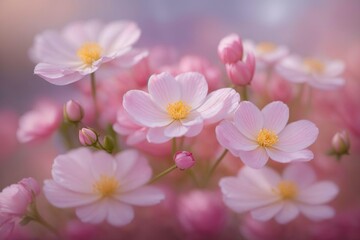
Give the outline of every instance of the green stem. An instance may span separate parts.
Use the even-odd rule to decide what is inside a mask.
[[[176,165],[175,163],[174,165],[160,173],[151,179],[148,183],[150,184],[156,181],[160,178],[166,175],[178,167]]]
[[[91,91],[94,104],[95,112],[95,118],[97,122],[98,116],[98,109],[97,100],[96,87],[95,72],[94,72],[90,74],[91,82]]]
[[[60,127],[59,130],[60,133],[63,140],[64,144],[67,149],[70,149],[74,147],[74,144],[68,130],[69,130],[69,125],[65,122],[63,122]]]
[[[176,144],[177,146],[176,139],[177,138],[173,138],[172,141],[172,149],[171,153],[172,151],[172,155],[173,157],[177,149]]]
[[[242,93],[241,98],[243,101],[247,101],[249,99],[248,94],[248,88],[246,85],[242,87]]]
[[[226,155],[228,152],[228,151],[226,148],[223,152],[218,158],[215,162],[215,163],[210,170],[208,174],[206,179],[206,183],[208,183],[209,180],[213,174],[215,170],[220,163]]]

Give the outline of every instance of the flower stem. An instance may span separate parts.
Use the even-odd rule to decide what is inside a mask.
[[[174,165],[160,173],[154,177],[148,182],[149,184],[154,182],[158,180],[160,178],[166,175],[178,167],[176,165],[175,163]]]
[[[208,183],[209,180],[213,174],[215,170],[220,163],[226,155],[228,152],[228,151],[226,148],[223,152],[218,158],[215,162],[211,169],[210,170],[208,174],[206,179],[206,183]]]
[[[97,100],[96,87],[95,72],[94,72],[90,74],[91,82],[91,92],[94,104],[95,112],[95,118],[97,121],[98,117],[98,109]]]
[[[176,138],[174,138],[176,137],[172,138],[172,148],[171,153],[172,151],[172,155],[173,157],[175,153],[177,148]]]

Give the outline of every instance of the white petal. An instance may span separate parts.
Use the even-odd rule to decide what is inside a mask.
[[[53,84],[58,85],[66,85],[75,82],[85,77],[77,71],[68,67],[63,67],[56,65],[45,63],[40,63],[38,64],[37,64],[34,70],[34,74],[36,74],[40,76],[47,81]]]
[[[244,167],[239,171],[238,176],[238,177],[242,183],[249,185],[256,186],[264,191],[274,194],[273,189],[274,186],[277,186],[281,179],[280,175],[275,171],[269,167],[265,167],[260,169],[254,169],[250,167]]]
[[[314,77],[313,81],[312,81],[307,82],[312,86],[319,89],[326,90],[333,90],[338,88],[344,85],[345,83],[345,79],[338,77],[339,78],[323,77]]]
[[[331,218],[335,216],[335,211],[332,207],[325,205],[317,205],[313,206],[307,205],[298,205],[300,212],[304,215],[311,220],[316,221],[320,221],[322,220]]]
[[[251,216],[255,219],[261,221],[267,221],[274,217],[282,208],[283,206],[283,202],[276,202],[278,203],[271,204],[261,208],[254,210],[251,211]]]
[[[338,194],[339,190],[338,186],[333,183],[334,182],[326,181],[322,181],[314,184],[305,188],[300,191],[297,197],[297,200],[308,204],[323,204],[328,202],[334,199],[337,194]]]
[[[75,207],[85,205],[92,203],[96,201],[101,197],[97,195],[91,193],[85,194],[87,193],[83,193],[72,191],[61,186],[54,181],[50,180],[45,180],[43,190],[46,197],[49,202],[55,206],[61,208]]]
[[[150,128],[147,133],[147,135],[146,137],[148,142],[153,143],[164,143],[170,140],[171,138],[172,137],[165,136],[164,131],[166,127],[166,126],[164,127]]]
[[[114,226],[123,226],[130,223],[133,220],[134,216],[134,211],[132,207],[126,204],[123,204],[117,201],[110,201],[109,204],[107,218],[108,223]]]
[[[279,101],[277,101],[269,104],[264,107],[261,112],[263,113],[264,121],[264,128],[268,129],[275,132],[277,134],[282,130],[283,130],[287,123],[289,118],[289,109],[286,104],[283,103]]]
[[[154,104],[150,96],[146,93],[142,91],[136,90],[129,90],[124,96],[123,101],[123,105],[128,114],[137,122],[145,126],[150,127],[159,127],[164,126],[170,124],[172,120],[167,113],[163,111]]]
[[[314,155],[313,155],[312,151],[306,149],[304,150],[292,152],[287,152],[275,149],[276,148],[266,148],[266,151],[268,155],[272,160],[283,163],[287,163],[293,161],[308,161],[312,159],[313,159]]]
[[[146,187],[141,187],[133,191],[128,192],[119,194],[115,196],[116,199],[120,201],[131,205],[144,206],[148,206],[157,204],[165,198],[165,195],[158,188],[150,186],[144,186]]]
[[[76,209],[76,214],[80,219],[82,222],[96,224],[103,222],[107,217],[108,213],[108,201],[107,199],[103,199],[94,203],[83,206]]]
[[[316,180],[316,176],[314,171],[309,165],[302,163],[292,163],[285,168],[283,172],[283,179],[295,182],[298,187],[301,188],[306,188]]]
[[[286,152],[292,152],[304,149],[314,143],[317,138],[319,131],[315,124],[309,121],[305,120],[300,120],[289,124],[278,134],[279,140],[273,147]]]
[[[164,129],[164,135],[167,137],[172,138],[176,137],[180,137],[186,134],[189,128],[189,127],[182,125],[180,121],[173,121],[171,124]]]
[[[63,37],[75,47],[77,48],[81,47],[81,45],[87,42],[96,42],[98,41],[98,37],[100,32],[103,27],[103,25],[100,21],[94,20],[90,21],[82,22],[81,21],[69,24],[69,25],[65,27],[61,34],[62,34]]]
[[[179,75],[175,78],[178,82],[180,86],[181,92],[181,99],[185,102],[190,105],[192,109],[194,109],[200,106],[204,101],[206,97],[208,90],[208,86],[206,81],[203,75],[199,73],[193,72],[188,72]]]
[[[113,176],[116,168],[116,164],[114,160],[113,156],[104,151],[98,151],[93,153],[93,157],[91,160],[92,174],[93,172],[94,179],[98,180],[101,176]]]
[[[162,110],[166,112],[169,104],[174,103],[180,100],[181,100],[181,95],[180,86],[173,76],[166,72],[160,74],[154,75],[151,76],[148,83],[148,90],[152,100],[153,100],[155,104],[161,108]],[[190,103],[185,103],[188,104]]]
[[[250,167],[258,169],[264,167],[267,162],[269,157],[267,153],[264,148],[260,147],[259,147],[254,150],[248,151],[238,151],[238,154],[240,158],[244,163],[246,165]]]
[[[278,223],[283,224],[285,224],[291,221],[296,218],[299,214],[300,212],[298,208],[294,203],[290,202],[285,202],[282,209],[281,210],[275,217],[275,219]]]
[[[187,137],[193,137],[199,135],[202,130],[204,126],[202,122],[201,123],[194,125],[193,125],[190,127],[189,128],[186,134],[184,135]]]
[[[241,133],[250,139],[256,139],[259,132],[263,127],[264,126],[264,122],[263,115],[259,109],[252,103],[247,101],[244,101],[239,104],[239,108],[236,111],[234,115],[234,121],[235,125]]]

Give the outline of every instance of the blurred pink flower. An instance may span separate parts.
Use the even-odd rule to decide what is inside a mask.
[[[279,63],[276,68],[278,73],[284,77],[288,81],[296,83],[306,83],[315,88],[320,89],[326,90],[335,89],[344,85],[346,81],[340,76],[344,73],[345,66],[343,62],[339,60],[325,60],[313,58],[302,58],[295,56],[288,56]]]
[[[84,114],[84,111],[81,105],[77,102],[73,100],[68,100],[64,105],[63,111],[64,117],[67,121],[71,122],[76,123],[80,122],[83,118]]]
[[[106,220],[110,224],[116,226],[122,226],[131,222],[134,217],[134,211],[131,205],[146,206],[153,205],[159,203],[164,197],[163,193],[157,188],[150,186],[144,186],[151,178],[152,171],[145,158],[134,150],[126,150],[114,156],[110,155],[103,151],[99,151],[92,153],[88,148],[78,148],[55,158],[52,171],[53,180],[45,180],[44,193],[50,203],[60,208],[76,207],[76,214],[82,222],[93,223],[100,223]]]
[[[21,116],[19,120],[19,127],[17,131],[17,137],[19,141],[23,143],[41,139],[48,137],[56,131],[59,126],[61,122],[61,111],[60,107],[53,103],[43,101],[39,103],[35,106],[34,110],[28,112]]]
[[[218,54],[221,60],[224,64],[228,64],[235,63],[242,60],[243,58],[243,44],[241,38],[236,34],[230,34],[225,37],[219,42],[218,49]]]
[[[176,153],[175,152],[174,160],[177,167],[178,168],[181,170],[185,170],[190,168],[195,164],[195,160],[191,152],[185,151],[180,151]]]
[[[226,177],[221,179],[219,183],[223,196],[225,204],[234,211],[238,213],[250,212],[253,218],[260,221],[267,221],[273,218],[280,224],[285,224],[293,220],[301,213],[310,220],[317,221],[333,217],[335,213],[333,208],[325,204],[334,199],[340,189],[332,181],[316,181],[315,173],[313,169],[303,163],[298,163],[287,166],[281,176],[273,170],[267,167],[257,170],[245,166],[239,172],[237,177]]]
[[[296,121],[287,125],[289,117],[289,108],[282,102],[273,102],[265,106],[261,111],[252,103],[247,101],[243,101],[235,112],[233,121],[225,120],[218,125],[216,129],[216,135],[219,142],[222,146],[230,150],[233,155],[237,156],[248,166],[255,168],[261,168],[266,164],[269,158],[277,162],[286,163],[293,161],[307,161],[313,159],[313,153],[306,148],[315,142],[319,132],[317,127],[312,122],[305,120]]]
[[[0,238],[3,239],[7,238],[13,230],[16,221],[17,221],[26,214],[28,206],[32,202],[34,197],[40,193],[40,188],[37,182],[32,178],[24,178],[19,183],[10,185],[2,190],[0,194]]]
[[[94,72],[104,63],[109,62],[120,57],[126,58],[128,61],[121,62],[133,62],[131,53],[127,56],[131,49],[133,44],[137,41],[140,35],[140,30],[135,23],[126,21],[117,21],[104,24],[98,21],[88,21],[86,22],[79,22],[73,23],[64,28],[61,32],[51,31],[47,31],[35,37],[35,42],[31,52],[33,59],[38,63],[35,68],[34,73],[40,76],[49,82],[56,85],[65,85],[77,81]]]
[[[138,90],[131,90],[124,95],[123,106],[133,120],[141,125],[149,128],[147,134],[147,141],[155,143],[164,143],[172,138],[181,136],[192,137],[198,135],[202,130],[204,123],[211,123],[222,120],[224,118],[237,107],[240,97],[233,89],[227,88],[220,89],[207,95],[208,91],[208,86],[205,79],[201,74],[192,72],[187,72],[174,77],[168,73],[162,73],[157,75],[153,75],[149,80],[148,87],[149,93]]]
[[[254,55],[250,52],[249,52],[245,55],[244,59],[233,63],[226,64],[226,68],[227,74],[230,79],[234,85],[244,86],[250,84],[253,78],[255,70],[255,66],[256,66]]]

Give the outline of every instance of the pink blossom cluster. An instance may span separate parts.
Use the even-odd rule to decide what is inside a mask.
[[[319,99],[315,96],[334,94],[347,83],[344,61],[316,57],[300,57],[284,45],[246,40],[234,33],[224,37],[219,35],[218,49],[211,49],[220,58],[216,64],[204,57],[191,54],[175,58],[173,51],[166,47],[148,48],[135,46],[141,34],[140,26],[130,21],[118,21],[107,23],[96,21],[83,21],[70,24],[60,31],[48,30],[36,36],[30,52],[35,65],[34,74],[54,85],[69,85],[75,90],[71,100],[61,103],[54,99],[40,102],[30,111],[20,117],[18,127],[10,132],[23,144],[30,146],[29,152],[46,151],[52,146],[56,154],[28,169],[41,176],[43,199],[40,195],[40,187],[34,179],[28,178],[4,188],[0,194],[0,238],[21,237],[25,235],[14,225],[20,222],[23,226],[32,221],[43,225],[43,230],[32,229],[30,224],[26,233],[30,239],[39,238],[47,228],[46,238],[83,239],[145,239],[151,236],[157,239],[260,239],[264,236],[275,236],[274,229],[293,228],[308,237],[317,235],[300,226],[312,224],[320,231],[337,218],[337,211],[348,204],[347,193],[340,190],[348,181],[338,171],[344,161],[353,156],[352,145],[359,143],[359,128],[348,122],[349,116],[329,118],[323,113],[327,102],[336,103],[331,97]]]

